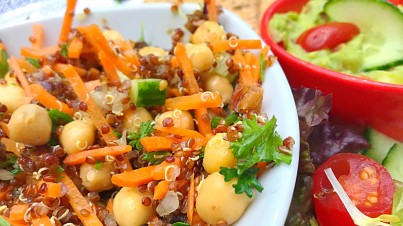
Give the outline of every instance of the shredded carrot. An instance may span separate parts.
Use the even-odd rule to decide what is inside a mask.
[[[69,44],[68,45],[68,57],[70,58],[79,59],[83,48],[83,42],[77,37],[73,37]]]
[[[194,226],[207,226],[208,224],[201,219],[197,212],[194,212],[192,219],[192,223],[189,225]]]
[[[70,178],[65,172],[62,172],[61,175],[60,182],[64,183],[66,186],[68,191],[67,193],[69,201],[70,204],[76,214],[83,224],[85,226],[101,226],[103,225],[100,221],[97,216],[93,211],[86,199],[83,196],[74,183]]]
[[[214,0],[209,0],[207,4],[207,8],[208,18],[210,21],[218,22],[218,15],[216,1]]]
[[[144,167],[129,171],[125,171],[122,173],[113,175],[111,179],[113,184],[123,187],[136,187],[140,185],[148,183],[154,180],[152,176],[152,173],[156,167],[157,166],[154,165],[150,166]]]
[[[33,97],[37,100],[43,105],[49,109],[57,109],[63,112],[72,116],[75,112],[74,109],[70,108],[67,104],[61,101],[51,94],[46,90],[39,84],[31,84],[30,87],[31,92],[32,90]]]
[[[78,0],[67,0],[67,4],[65,12],[61,29],[59,37],[59,44],[63,43],[67,43],[69,36],[69,35],[73,21],[74,14],[77,1]]]
[[[10,212],[9,218],[13,220],[19,221],[24,220],[24,216],[29,207],[29,204],[21,203],[17,204],[16,204],[11,207]]]
[[[103,159],[108,155],[114,156],[121,155],[125,153],[129,152],[133,149],[130,145],[127,145],[123,146],[112,146],[95,149],[88,150],[75,153],[67,155],[63,162],[64,163],[68,165],[75,165],[85,163],[86,159],[87,156],[91,156],[96,159],[99,160]]]
[[[252,85],[257,82],[258,82],[260,75],[260,68],[259,61],[256,56],[251,53],[248,52],[247,54],[243,55],[240,51],[236,51],[236,52],[233,57],[234,63],[241,66],[240,74],[239,79],[239,85]]]
[[[183,80],[185,80],[187,85],[186,87],[188,90],[190,95],[191,94],[197,93],[200,91],[196,78],[195,78],[191,62],[187,55],[185,47],[183,43],[177,43],[174,53],[177,59],[178,63],[184,74],[183,76]]]
[[[228,50],[232,50],[251,49],[261,49],[262,44],[261,40],[244,40],[234,39],[230,39],[228,40],[219,40],[215,41],[212,45],[212,49],[213,53],[223,52]]]
[[[179,67],[179,64],[177,59],[174,55],[171,59],[171,68],[174,68],[172,69]]]
[[[179,109],[180,110],[188,110],[193,109],[208,108],[219,107],[223,104],[221,96],[218,92],[200,92],[192,95],[175,97],[166,99],[165,103],[165,107],[169,110]]]
[[[52,46],[50,47],[38,48],[22,47],[20,50],[20,54],[25,57],[31,58],[39,60],[41,59],[45,59],[47,56],[55,54],[59,49],[59,47],[57,46]]]
[[[188,194],[188,200],[187,205],[188,203],[187,210],[187,215],[189,223],[190,224],[192,224],[193,218],[194,209],[195,203],[195,184],[194,175],[193,173],[191,177],[190,184]]]
[[[57,63],[52,66],[53,68],[58,74],[63,72],[63,71],[68,65],[69,64]],[[87,71],[83,68],[77,66],[73,66],[75,71],[79,74],[80,77],[82,77],[86,75],[87,73]]]
[[[181,93],[180,93],[178,88],[174,88],[168,87],[167,90],[167,96],[168,98],[172,97],[176,97],[181,96]]]
[[[111,198],[109,199],[108,199],[106,207],[106,211],[107,209],[109,213],[112,214],[113,214],[113,199]]]
[[[11,219],[3,215],[0,215],[1,216],[11,225],[14,226],[30,226],[30,224],[29,223],[24,221],[25,220],[17,220]]]
[[[3,137],[4,138],[1,138],[0,142],[5,145],[7,151],[11,152],[20,157],[21,156],[20,151],[21,149],[25,148],[25,145],[22,143],[18,143],[11,139]]]
[[[86,88],[84,83],[80,77],[71,65],[69,65],[62,70],[64,75],[67,79],[80,100],[81,101],[87,104],[88,108],[87,112],[106,143],[115,141],[117,138],[112,129],[109,125],[107,121]],[[110,127],[108,133],[102,133],[102,128],[106,126]]]
[[[105,52],[106,56],[112,61],[116,68],[117,68],[124,74],[130,78],[134,78],[134,76],[132,72],[127,63],[121,58],[115,54],[115,53],[102,33],[102,32],[98,26],[94,24],[93,24],[88,27],[88,32],[89,32],[91,36],[93,36],[95,41],[98,45],[101,50]]]
[[[43,184],[45,183],[47,188],[45,193],[44,194],[45,197],[56,198],[60,198],[62,196],[61,185],[57,183],[41,181],[39,181],[38,184],[38,188]]]
[[[210,134],[212,133],[211,122],[210,117],[206,108],[202,108],[198,109],[195,109],[195,118],[197,122],[198,131],[202,134],[205,135]]]
[[[37,48],[39,49],[43,47],[44,37],[44,29],[42,24],[33,24],[32,44],[32,48]]]
[[[175,158],[175,161],[171,163],[164,161],[158,165],[157,164],[155,168],[152,172],[151,175],[154,180],[161,180],[166,179],[166,172],[167,168],[173,165],[175,165],[180,168],[181,167],[181,163],[180,158]]]
[[[145,137],[140,139],[140,141],[142,145],[147,152],[160,151],[167,150],[171,150],[171,146],[176,140],[175,138],[167,137],[159,137],[156,136],[152,137]]]
[[[97,86],[101,86],[101,81],[98,79],[94,80],[93,80],[85,82],[85,85],[88,91],[90,91],[94,90]]]
[[[52,224],[49,217],[47,215],[43,215],[38,218],[36,218],[32,219],[32,226],[52,226]]]
[[[26,72],[30,74],[34,73],[34,72],[38,71],[38,69],[30,63],[24,58],[17,58],[16,60],[21,69]]]
[[[108,77],[109,82],[113,84],[120,83],[120,80],[115,67],[108,56],[102,51],[100,51],[99,54],[99,58],[104,69]]]
[[[25,75],[19,66],[15,58],[14,57],[10,57],[8,60],[8,63],[9,65],[16,74],[19,81],[27,96],[32,96],[32,93],[30,89],[29,84]]]
[[[153,199],[156,200],[160,200],[164,198],[166,193],[169,191],[169,186],[170,182],[165,180],[162,180],[155,186],[154,191]]]
[[[154,126],[155,129],[165,133],[177,135],[190,138],[190,137],[197,138],[205,139],[205,137],[201,134],[198,132],[194,130],[187,129],[176,127],[164,127]]]
[[[257,173],[257,176],[259,176],[265,171],[267,164],[268,163],[262,162],[258,162],[256,166],[259,170]]]
[[[3,136],[5,135],[7,138],[9,134],[8,124],[7,124],[4,122],[0,122],[0,128],[3,132],[4,133]]]
[[[136,54],[133,50],[127,50],[123,52],[123,54],[128,62],[129,64],[130,62],[132,69],[133,67],[133,71],[138,71],[138,70],[140,67],[140,62]]]

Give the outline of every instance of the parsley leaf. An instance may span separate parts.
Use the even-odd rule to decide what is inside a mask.
[[[22,170],[18,165],[18,167],[10,171],[13,175],[17,175],[22,172]]]
[[[171,225],[173,226],[191,226],[189,224],[182,222],[176,222]]]
[[[170,156],[173,155],[169,152],[165,151],[158,151],[154,152],[144,152],[142,155],[142,160],[149,162],[152,165],[156,165],[162,163],[165,159],[166,156]]]
[[[2,162],[0,162],[0,168],[6,168],[6,167],[14,165],[17,161],[18,160],[18,156],[14,155],[16,154],[6,154],[7,160]]]
[[[1,59],[0,64],[0,78],[4,78],[6,74],[7,74],[9,70],[9,66],[7,62],[8,56],[8,55],[5,49],[2,49],[0,52]]]
[[[64,172],[64,168],[63,167],[59,165],[56,169],[57,176],[58,175],[59,175]]]
[[[63,57],[67,57],[68,55],[68,53],[67,44],[62,44],[61,49],[61,54]]]
[[[146,122],[143,122],[141,123],[139,132],[135,132],[131,133],[127,136],[127,139],[131,140],[129,143],[132,147],[138,149],[136,150],[140,150],[143,148],[140,142],[140,140],[141,138],[149,136],[154,130],[154,125],[151,120]]]
[[[27,57],[26,56],[26,60],[35,67],[38,68],[40,67],[40,64],[38,60],[36,59],[31,58]]]
[[[245,193],[248,197],[252,197],[252,187],[258,191],[261,192],[263,188],[257,179],[257,173],[259,169],[253,167],[259,162],[273,162],[277,164],[281,162],[290,163],[292,158],[291,155],[282,154],[277,148],[282,145],[283,141],[282,139],[275,130],[276,126],[276,118],[274,117],[263,125],[259,125],[257,121],[256,115],[252,120],[246,119],[242,122],[244,129],[241,138],[234,142],[231,142],[230,147],[232,149],[234,156],[238,161],[235,168],[229,168],[221,167],[220,174],[224,175],[225,181],[229,181],[237,177],[238,179],[237,183],[233,185],[237,194]]]
[[[58,125],[61,124],[66,124],[72,121],[73,121],[73,119],[70,115],[60,111],[61,110],[55,109],[53,109],[48,111],[49,116],[52,122],[52,132],[55,132]]]
[[[103,166],[104,162],[100,161],[98,161],[94,164],[94,168],[97,170],[98,170]]]

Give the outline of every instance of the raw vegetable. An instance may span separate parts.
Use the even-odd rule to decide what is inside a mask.
[[[236,194],[240,194],[245,193],[248,197],[252,197],[252,187],[260,192],[264,189],[263,188],[257,179],[256,175],[259,169],[253,167],[259,162],[274,162],[278,165],[281,161],[290,165],[291,159],[291,150],[289,154],[281,153],[277,147],[283,145],[283,141],[279,135],[275,132],[276,124],[276,119],[274,117],[263,125],[259,125],[255,116],[252,120],[246,118],[243,122],[244,131],[242,132],[242,136],[235,142],[231,142],[230,148],[233,150],[234,157],[238,160],[236,168],[231,168],[221,167],[220,174],[224,175],[226,181],[228,182],[234,178],[238,178],[237,182],[234,186]]]
[[[124,145],[126,146],[112,146],[96,149],[86,150],[88,151],[83,151],[72,154],[67,155],[63,162],[64,163],[68,165],[73,165],[85,163],[87,156],[91,156],[96,159],[101,160],[105,158],[105,156],[110,155],[112,156],[121,155],[128,152],[132,150],[132,147],[128,145]]]
[[[401,143],[395,143],[390,149],[382,163],[391,175],[393,179],[403,182],[403,170],[401,162],[402,162],[403,158],[403,144]]]
[[[164,105],[166,97],[167,88],[168,84],[166,80],[158,79],[133,79],[132,82],[132,87],[130,95],[131,95],[131,100],[137,107],[141,107],[154,106]]]
[[[363,69],[364,71],[379,70],[387,69],[403,63],[403,45],[401,41],[403,38],[403,29],[395,29],[403,26],[403,13],[394,5],[382,0],[329,0],[324,7],[324,12],[329,16],[332,21],[347,22],[357,25],[362,33],[371,36],[379,37],[379,45],[377,51],[364,54]]]
[[[155,137],[144,137],[140,139],[140,142],[141,144],[147,152],[151,152],[167,150],[171,150],[171,146],[176,140],[175,138],[167,137],[159,137],[153,136]]]
[[[27,96],[32,96],[32,93],[30,89],[29,84],[25,75],[19,66],[15,58],[14,57],[10,57],[7,61],[10,67],[16,74],[19,81]]]
[[[393,197],[393,201],[392,214],[400,218],[400,221],[391,223],[392,226],[399,226],[403,225],[403,187],[401,186],[396,186],[396,190]]]
[[[365,156],[351,153],[341,153],[333,156],[320,166],[316,171],[314,177],[314,184],[312,192],[314,205],[319,224],[322,225],[346,225],[344,226],[354,225],[353,220],[337,194],[333,191],[332,186],[329,182],[325,174],[325,169],[331,168],[335,174],[338,181],[359,210],[368,217],[377,217],[383,214],[390,214],[392,209],[392,203],[393,195],[395,190],[393,181],[390,175],[384,167],[375,161]]]
[[[307,30],[300,35],[297,40],[297,43],[301,45],[306,51],[310,52],[325,49],[332,49],[343,43],[347,42],[354,38],[360,32],[358,27],[352,23],[338,22],[327,22],[329,23],[322,24]]]
[[[33,97],[46,107],[49,109],[57,109],[61,111],[70,115],[73,115],[75,111],[71,108],[65,103],[59,100],[42,87],[40,84],[31,84],[29,86],[32,93]]]
[[[172,110],[176,109],[181,110],[189,110],[193,109],[210,108],[219,107],[223,104],[222,99],[220,94],[216,92],[213,93],[208,91],[206,92],[202,92],[187,96],[182,96],[170,98],[165,100],[165,106],[168,110]]]
[[[365,155],[373,159],[379,163],[382,164],[383,161],[393,145],[399,142],[379,132],[372,128],[369,128],[366,132],[366,136],[371,145],[372,146],[368,149],[364,151],[364,155]]]
[[[7,74],[9,70],[9,66],[7,62],[8,56],[7,51],[4,49],[0,49],[0,54],[1,58],[0,59],[1,59],[0,64],[0,78],[5,78],[3,77]]]
[[[149,164],[154,165],[155,165],[159,164],[163,162],[167,156],[171,156],[172,155],[170,152],[166,151],[155,151],[153,152],[144,152],[142,155],[142,160],[149,162]]]
[[[32,42],[32,47],[35,48],[41,48],[43,47],[44,35],[44,29],[42,24],[33,24]]]
[[[154,124],[152,121],[148,121],[146,122],[142,122],[140,126],[139,132],[130,133],[127,137],[127,138],[130,142],[129,143],[132,147],[138,149],[136,150],[140,150],[143,148],[141,143],[141,139],[148,136],[153,133],[154,129]]]
[[[73,22],[74,13],[77,1],[78,0],[68,0],[65,12],[63,19],[62,27],[60,32],[59,39],[59,43],[62,44],[67,43],[69,34],[71,29],[71,26]]]
[[[225,51],[239,49],[237,50],[246,49],[261,49],[262,45],[261,40],[244,40],[230,39],[228,40],[219,40],[215,41],[212,45],[212,49],[213,53],[217,53]]]

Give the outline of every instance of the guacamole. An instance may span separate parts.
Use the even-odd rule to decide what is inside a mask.
[[[300,13],[292,12],[274,15],[270,22],[270,33],[275,42],[281,42],[285,49],[293,55],[299,58],[319,66],[347,74],[366,78],[386,83],[403,84],[403,65],[392,68],[386,71],[377,70],[366,72],[362,72],[363,56],[378,49],[379,44],[382,40],[374,34],[365,34],[361,33],[348,42],[341,44],[334,49],[327,49],[310,52],[305,51],[300,45],[296,43],[297,38],[305,31],[318,25],[328,22],[326,16],[323,12],[323,7],[327,1],[325,0],[310,0],[304,7]]]

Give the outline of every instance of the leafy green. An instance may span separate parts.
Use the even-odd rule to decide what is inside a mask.
[[[40,64],[38,60],[36,59],[31,58],[27,57],[26,56],[26,60],[31,64],[37,68],[41,67],[40,66]]]
[[[1,59],[0,64],[0,78],[4,78],[6,74],[7,74],[9,70],[9,66],[7,62],[8,56],[8,55],[5,49],[2,49],[0,52]]]
[[[73,121],[73,119],[70,115],[60,111],[61,110],[55,109],[53,109],[48,111],[49,116],[52,122],[52,132],[55,132],[59,124],[66,124],[72,121]]]
[[[61,49],[61,54],[63,57],[67,57],[68,55],[68,51],[67,44],[62,44]]]
[[[292,156],[290,155],[284,154],[278,151],[278,147],[282,145],[283,141],[282,139],[275,130],[276,126],[276,118],[272,116],[272,119],[261,126],[257,123],[257,117],[255,116],[252,120],[246,119],[242,122],[244,129],[241,138],[234,142],[231,142],[230,146],[237,161],[236,168],[229,168],[221,167],[220,174],[224,175],[226,181],[232,180],[234,177],[238,178],[237,183],[233,185],[237,194],[245,193],[248,197],[252,197],[252,187],[260,192],[264,189],[263,188],[257,179],[256,175],[259,170],[253,167],[259,162],[273,162],[277,164],[284,162],[288,164],[291,162]]]
[[[13,175],[17,175],[22,172],[22,170],[18,165],[18,167],[10,171]]]
[[[220,122],[223,118],[221,117],[212,117],[211,122],[211,126],[212,128],[216,128],[219,124]]]
[[[165,151],[158,151],[156,152],[145,152],[142,154],[142,158],[143,160],[148,162],[152,165],[156,165],[162,163],[165,159],[165,157],[173,155],[169,152]]]
[[[400,219],[400,221],[396,223],[391,223],[392,226],[402,226],[403,224],[403,187],[397,187],[395,193],[394,193],[392,209],[392,214],[398,216]]]
[[[57,176],[58,175],[59,175],[64,172],[64,168],[63,167],[59,165],[56,169]]]
[[[242,120],[242,119],[238,113],[234,112],[226,116],[225,121],[225,125],[228,126],[233,124],[237,122]]]
[[[7,222],[1,215],[0,218],[0,226],[12,226],[8,223],[10,222]]]
[[[127,139],[131,140],[129,143],[132,147],[137,149],[138,150],[142,150],[143,147],[142,146],[140,142],[140,140],[141,138],[149,136],[154,130],[152,121],[146,121],[148,122],[143,122],[141,123],[139,132],[135,132],[131,133],[127,136]]]

